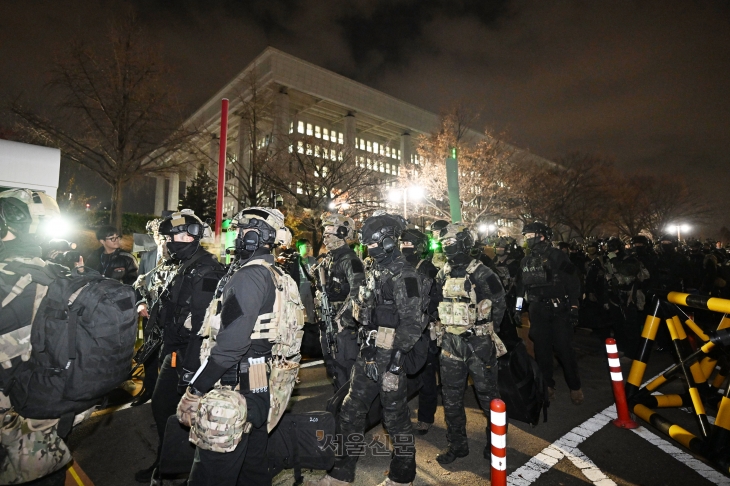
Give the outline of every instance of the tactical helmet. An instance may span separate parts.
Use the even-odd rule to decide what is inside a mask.
[[[367,245],[377,243],[390,254],[396,247],[397,241],[403,230],[401,222],[390,215],[386,214],[371,217],[365,220],[359,234],[361,243]]]
[[[236,240],[237,251],[238,249],[252,252],[264,245],[268,245],[273,248],[277,242],[286,240],[284,221],[284,216],[279,210],[265,207],[250,207],[244,209],[234,216],[231,226],[239,231]],[[252,229],[257,230],[242,234],[244,229]]]
[[[591,239],[586,241],[585,246],[586,249],[590,248],[594,248],[598,249],[600,246],[599,240]]]
[[[434,238],[438,238],[440,231],[447,226],[448,226],[449,222],[445,220],[436,220],[430,225],[429,229],[431,232]]]
[[[467,253],[474,245],[475,238],[470,229],[464,223],[450,223],[444,228],[440,230],[438,238],[444,248],[455,244],[459,253]]]
[[[639,244],[644,246],[647,247],[651,246],[651,242],[650,241],[646,236],[642,235],[637,235],[631,238],[631,244],[634,245]]]
[[[524,226],[522,231],[522,235],[530,233],[540,234],[544,236],[546,241],[551,241],[553,234],[552,229],[543,223],[538,221],[534,221],[536,222],[529,223]]]
[[[335,213],[325,213],[321,216],[322,224],[324,228],[323,234],[332,234],[344,240],[352,240],[355,235],[355,224],[353,219],[343,215]]]
[[[420,231],[416,229],[407,229],[402,232],[400,239],[411,243],[415,249],[416,254],[422,254],[426,252],[428,243],[428,238],[425,234]]]
[[[608,239],[606,243],[606,248],[608,252],[618,252],[624,249],[624,244],[620,238],[614,236]]]
[[[39,226],[43,222],[51,219],[60,216],[60,211],[55,200],[43,192],[26,189],[11,189],[0,193],[0,238],[4,238],[9,230],[17,236],[36,234]]]
[[[287,227],[284,227],[282,231],[277,231],[276,235],[276,239],[275,246],[284,246],[288,247],[292,245],[291,244],[293,237],[291,230]]]
[[[667,234],[661,236],[658,240],[659,243],[662,244],[661,243],[666,241],[671,242],[672,246],[676,247],[677,245],[677,237],[673,235]]]
[[[193,211],[189,209],[185,209],[174,213],[167,217],[159,224],[158,231],[160,235],[171,236],[182,233],[186,233],[197,241],[205,236],[205,230],[207,226],[199,217],[195,215]]]

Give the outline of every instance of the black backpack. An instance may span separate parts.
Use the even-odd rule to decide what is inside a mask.
[[[303,480],[301,469],[328,470],[334,466],[337,443],[335,419],[331,413],[324,411],[314,411],[300,414],[285,413],[276,427],[269,435],[267,454],[269,461],[268,467],[272,478],[284,469],[294,469],[295,484],[301,484]]]
[[[547,421],[547,409],[549,405],[546,385],[536,361],[528,354],[524,343],[520,341],[504,355],[498,359],[498,383],[501,399],[505,402],[508,418],[531,424],[533,427],[538,425],[541,411],[543,412],[543,421]]]
[[[16,412],[27,418],[48,419],[73,416],[94,406],[100,399],[127,379],[134,350],[137,328],[134,291],[132,287],[104,277],[88,269],[84,274],[62,274],[49,282],[47,292],[36,313],[31,330],[31,359],[17,363],[5,390]],[[31,264],[14,264],[17,273],[47,274],[47,270]]]

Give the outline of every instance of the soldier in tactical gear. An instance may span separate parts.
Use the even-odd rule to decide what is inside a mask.
[[[373,401],[379,398],[383,408],[383,420],[394,444],[400,444],[393,453],[387,479],[379,486],[399,486],[412,483],[416,474],[415,447],[407,403],[405,357],[421,336],[426,324],[422,299],[423,279],[398,249],[398,239],[403,229],[400,221],[386,214],[368,218],[362,226],[360,241],[368,246],[369,254],[375,262],[367,277],[367,286],[362,288],[355,303],[355,313],[361,324],[362,348],[352,371],[350,389],[343,403],[340,414],[340,432],[345,439],[356,437],[364,432],[367,413]],[[358,456],[343,455],[337,458],[333,469],[323,479],[307,482],[307,486],[342,486],[354,482]]]
[[[603,307],[608,311],[609,323],[613,329],[619,351],[633,358],[638,346],[641,331],[638,312],[643,310],[645,305],[644,287],[649,278],[649,273],[639,260],[624,251],[624,244],[618,237],[611,237],[606,244],[607,253],[604,262],[605,291],[603,293]],[[603,343],[610,335],[608,327],[599,330],[599,337]]]
[[[514,309],[516,302],[516,292],[515,281],[519,268],[520,260],[515,257],[515,249],[517,246],[514,238],[508,237],[499,237],[495,243],[495,254],[494,263],[496,271],[495,272],[499,277],[505,292],[505,301],[507,310]],[[513,318],[512,312],[505,312],[499,327],[499,334],[502,340],[508,343],[516,343],[519,339],[517,328],[522,326],[521,322],[515,322]]]
[[[685,256],[677,252],[677,240],[675,236],[671,235],[664,235],[659,238],[659,244],[657,253],[656,274],[653,284],[664,290],[669,291],[684,292],[686,288],[690,275],[689,261]]]
[[[442,250],[440,243],[439,242],[438,248],[434,249],[431,259],[434,266],[439,269],[443,266],[447,259]],[[447,226],[449,222],[445,220],[436,220],[431,224],[429,228],[431,233],[431,237],[437,240],[439,236],[441,230]]]
[[[237,387],[245,405],[245,425],[239,442],[231,452],[221,452],[202,447],[199,441],[188,484],[192,486],[204,485],[221,486],[241,484],[264,485],[271,484],[266,455],[268,440],[267,420],[271,406],[267,365],[272,359],[273,344],[269,339],[271,329],[275,329],[282,315],[272,316],[278,289],[273,272],[277,274],[277,281],[286,283],[290,277],[276,267],[272,252],[284,231],[284,216],[275,208],[251,207],[240,211],[232,221],[238,231],[236,242],[236,260],[218,286],[213,307],[206,316],[206,327],[210,325],[209,319],[218,319],[219,327],[215,335],[215,329],[205,329],[203,333],[210,332],[208,340],[214,339],[214,345],[208,341],[209,355],[192,381],[178,407],[178,417],[183,421],[194,421],[194,414],[202,397],[221,386]],[[298,285],[291,280],[291,284],[295,289]]]
[[[316,301],[318,314],[320,318],[322,351],[327,372],[332,380],[336,391],[347,382],[359,351],[357,340],[358,325],[352,316],[352,300],[356,298],[365,278],[365,270],[362,262],[354,251],[346,244],[355,237],[354,221],[350,218],[339,214],[330,214],[322,216],[323,230],[323,241],[328,252],[317,268],[323,270],[314,272],[319,281],[318,297]],[[337,328],[327,329],[323,315],[326,311],[330,313],[330,322]],[[326,294],[330,309],[325,309],[325,302],[322,298],[322,291]]]
[[[159,459],[168,417],[175,413],[176,407],[185,388],[200,364],[199,353],[202,340],[197,334],[201,327],[206,310],[212,298],[218,281],[223,273],[223,268],[213,255],[206,251],[200,244],[207,226],[190,210],[183,210],[167,217],[161,222],[158,231],[166,240],[166,247],[171,259],[180,265],[165,293],[158,298],[160,307],[157,319],[162,330],[163,338],[161,353],[161,366],[151,401],[151,406],[157,429],[159,440],[157,457],[153,465],[136,473],[135,480],[139,482],[150,482]]]
[[[434,322],[429,322],[429,327],[423,331],[428,334],[428,347],[425,365],[418,374],[422,385],[419,391],[418,402],[418,420],[414,427],[420,435],[426,435],[434,421],[435,412],[437,407],[438,390],[437,385],[437,373],[439,366],[438,356],[440,352],[436,340],[435,332],[433,328]],[[407,229],[401,234],[400,242],[401,251],[409,263],[418,271],[432,280],[436,277],[438,270],[427,258],[428,254],[428,236],[416,229]],[[432,290],[432,296],[428,311],[430,316],[435,316],[439,299]]]
[[[440,298],[438,309],[442,352],[440,359],[444,412],[447,428],[448,447],[435,458],[442,466],[469,454],[466,432],[466,415],[464,407],[464,394],[468,377],[471,375],[480,405],[486,414],[488,420],[491,400],[499,397],[497,382],[497,358],[507,351],[496,334],[506,309],[504,288],[498,276],[480,262],[469,256],[469,249],[473,244],[473,235],[465,225],[457,223],[448,225],[440,231],[439,238],[448,260],[436,277],[436,291]],[[484,457],[490,457],[490,430],[487,424],[486,433],[487,443],[484,450]]]
[[[571,399],[574,404],[579,405],[584,401],[575,354],[571,344],[573,333],[573,327],[578,321],[578,309],[580,297],[580,283],[578,273],[566,254],[550,245],[552,230],[543,223],[535,222],[523,226],[523,234],[531,253],[522,260],[517,278],[517,298],[519,303],[521,299],[528,303],[531,326],[530,337],[534,343],[535,356],[547,385],[550,399],[554,398],[555,382],[553,378],[553,351],[563,367],[566,382],[570,390]],[[516,318],[519,321],[521,307],[518,303]]]
[[[5,484],[25,483],[31,481],[49,486],[61,486],[65,484],[66,471],[64,467],[72,458],[63,438],[57,435],[58,421],[23,419],[25,428],[32,427],[44,439],[37,442],[30,441],[35,450],[28,451],[23,439],[27,439],[25,430],[16,442],[12,433],[4,434],[0,462],[0,483]],[[42,250],[36,236],[44,222],[61,214],[55,201],[44,193],[26,189],[13,189],[0,192],[0,265],[4,266],[11,261],[32,261],[45,265],[51,265],[62,268],[57,264],[41,262]],[[0,310],[0,320],[3,330],[0,340],[0,360],[14,364],[9,367],[3,366],[0,370],[0,416],[5,426],[22,419],[12,409],[9,398],[2,393],[12,379],[16,360],[20,361],[25,353],[30,354],[30,325],[33,319],[34,303],[39,284],[31,281],[10,301],[10,289],[17,291],[16,283],[21,276],[6,272],[1,280],[4,285],[0,289],[0,301],[4,302]],[[27,349],[19,349],[19,340],[25,327],[28,333]],[[21,462],[14,464],[13,458],[20,458]],[[15,276],[15,282],[6,281]]]

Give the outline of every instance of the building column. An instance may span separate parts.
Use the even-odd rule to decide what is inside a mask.
[[[237,164],[236,171],[238,178],[238,199],[245,202],[247,199],[247,190],[250,186],[251,164],[251,141],[248,120],[243,116],[239,116],[237,156]]]
[[[164,202],[165,192],[165,176],[156,176],[155,199],[154,214],[159,217],[162,213],[165,208]]]
[[[170,174],[169,184],[168,203],[168,210],[177,211],[179,202],[179,186],[180,178],[179,173],[175,172],[175,173]]]
[[[401,135],[400,147],[401,155],[401,159],[400,163],[406,168],[411,162],[411,156],[412,150],[411,141],[411,137],[410,133],[406,132]]]
[[[347,116],[344,119],[344,141],[346,150],[350,153],[354,153],[355,146],[356,130],[356,121],[355,112],[348,112]]]
[[[274,147],[277,152],[286,149],[290,123],[290,101],[287,88],[282,86],[276,96],[275,103],[275,115],[273,135],[274,135]]]

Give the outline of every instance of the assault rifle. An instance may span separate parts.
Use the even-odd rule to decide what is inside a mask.
[[[334,313],[329,301],[326,291],[326,279],[324,266],[328,259],[326,257],[313,267],[313,272],[317,277],[317,298],[320,318],[324,325],[325,336],[330,355],[335,357],[338,350],[336,338],[336,331],[334,323]]]

